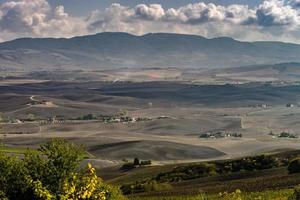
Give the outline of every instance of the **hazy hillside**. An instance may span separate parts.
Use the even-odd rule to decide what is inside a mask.
[[[268,64],[262,65],[253,65],[238,67],[215,69],[208,70],[207,75],[213,76],[217,79],[235,82],[245,83],[246,82],[271,82],[269,81],[276,82],[284,81],[291,82],[295,82],[299,81],[300,73],[300,63],[294,62],[289,62],[287,63]]]
[[[258,64],[270,64],[282,62],[300,62],[300,45],[277,42],[241,42],[226,37],[211,39],[207,39],[200,36],[160,33],[148,34],[141,36],[136,36],[125,33],[111,33],[107,32],[94,35],[77,37],[66,39],[55,39],[51,38],[35,39],[27,38],[14,40],[0,44],[0,69],[16,69],[37,70],[44,69],[82,69],[82,67],[89,69],[128,67],[169,67],[192,68],[214,67],[219,68]]]

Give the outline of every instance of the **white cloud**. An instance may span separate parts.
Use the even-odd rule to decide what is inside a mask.
[[[148,6],[144,4],[140,4],[135,7],[135,12],[134,14],[138,17],[148,20],[158,20],[162,18],[165,14],[165,12],[161,5],[157,4],[151,4]]]
[[[38,37],[51,36],[55,37],[64,36],[71,36],[74,34],[79,34],[78,30],[83,26],[80,19],[74,17],[70,17],[64,10],[64,6],[59,6],[53,9],[46,0],[22,0],[20,1],[11,1],[4,3],[0,6],[0,26],[1,32],[0,37],[9,39],[15,37],[29,36]]]
[[[299,11],[292,6],[293,5],[285,4],[285,2],[281,0],[267,0],[269,1],[265,1],[260,5],[259,5],[256,11],[256,19],[252,21],[255,22],[259,25],[268,27],[269,26],[283,26],[287,25],[292,26],[299,26],[300,22],[300,18]]]
[[[74,17],[66,13],[63,6],[52,8],[46,0],[13,0],[0,5],[0,39],[5,40],[20,37],[28,36],[41,37],[68,37],[105,31],[118,31],[127,32],[135,34],[143,34],[149,32],[169,32],[193,34],[200,34],[207,37],[228,36],[243,40],[279,40],[300,42],[300,0],[265,0],[255,8],[250,8],[246,5],[236,5],[222,6],[209,3],[208,4],[201,2],[192,4],[188,4],[179,8],[164,8],[159,4],[140,4],[133,7],[127,7],[115,3],[101,11],[97,10],[93,11],[85,18]]]

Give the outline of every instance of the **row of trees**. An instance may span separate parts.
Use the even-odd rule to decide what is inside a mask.
[[[151,178],[150,177],[146,179],[136,182],[126,184],[122,185],[121,189],[124,194],[130,194],[135,193],[146,192],[150,190],[156,191],[156,188],[160,188],[162,190],[171,188],[170,183],[178,182],[205,177],[228,174],[233,173],[245,171],[253,171],[262,170],[285,166],[290,174],[295,173],[300,173],[300,158],[296,158],[287,160],[287,161],[283,158],[277,158],[276,156],[268,155],[258,155],[260,156],[248,157],[240,159],[222,161],[218,161],[207,163],[198,163],[180,166],[178,166],[169,171],[162,172]]]
[[[121,167],[120,169],[124,171],[127,171],[133,169],[137,167],[143,166],[147,166],[152,164],[151,160],[141,160],[138,158],[134,158],[133,162],[128,162],[126,159],[124,160],[125,162]]]

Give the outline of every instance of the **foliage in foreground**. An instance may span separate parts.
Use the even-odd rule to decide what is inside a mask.
[[[0,199],[15,200],[15,199],[32,200],[75,200],[79,199],[94,200],[121,200],[125,198],[118,189],[107,185],[97,176],[94,168],[90,165],[85,169],[79,170],[79,164],[82,160],[84,155],[83,149],[63,140],[54,139],[39,148],[38,151],[27,151],[22,159],[15,156],[5,154],[0,152]]]
[[[300,198],[300,187],[298,186],[299,187],[295,187],[295,188],[292,195],[290,196],[288,200],[299,200]]]

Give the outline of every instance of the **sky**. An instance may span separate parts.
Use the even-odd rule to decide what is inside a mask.
[[[199,35],[210,38],[225,36],[244,41],[256,41],[267,40],[300,43],[300,0],[113,0],[4,0],[0,0],[0,41],[5,41],[23,37],[70,37],[110,31],[115,32],[126,32],[137,35],[142,35],[151,32],[167,32]]]
[[[87,12],[89,12],[95,9],[103,10],[108,7],[113,3],[118,3],[125,6],[133,7],[139,4],[160,4],[164,7],[169,8],[177,8],[185,5],[191,3],[198,3],[202,1],[196,0],[188,0],[190,1],[182,0],[114,0],[116,1],[108,0],[52,0],[48,2],[54,6],[60,5],[64,5],[66,11],[75,15],[85,16]],[[201,2],[209,3],[213,3],[217,5],[243,4],[246,4],[252,7],[258,5],[261,0],[205,0]],[[0,0],[0,2],[5,2],[4,0]]]

